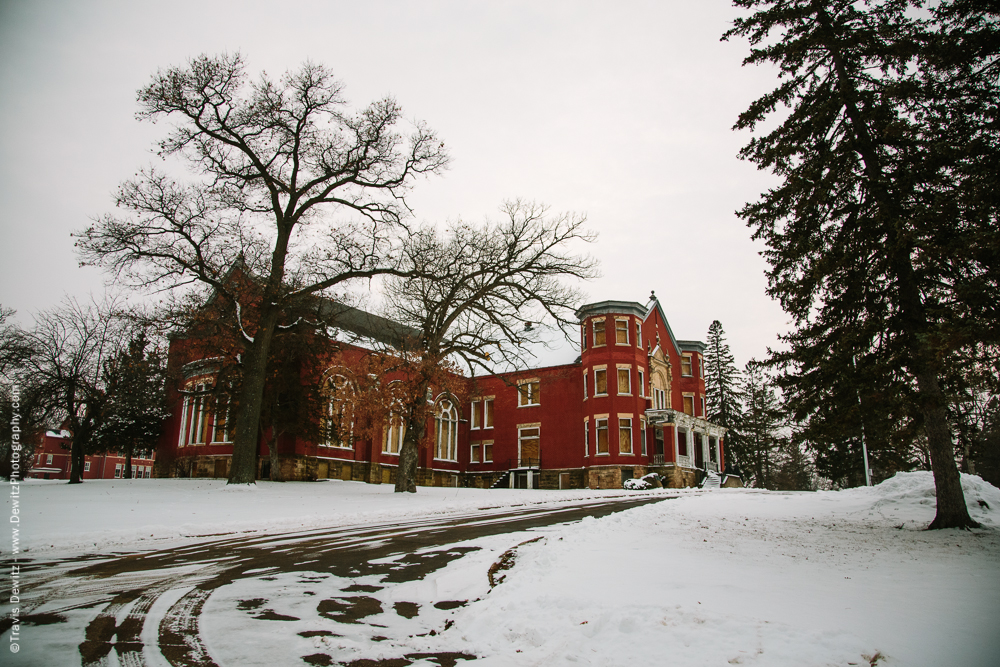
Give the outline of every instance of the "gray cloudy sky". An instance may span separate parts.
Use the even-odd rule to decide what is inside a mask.
[[[135,92],[159,68],[181,64],[196,54],[242,51],[251,69],[277,75],[309,59],[329,66],[344,83],[347,97],[358,108],[383,95],[395,96],[408,116],[425,120],[447,143],[454,162],[446,175],[418,183],[410,201],[419,221],[476,220],[495,213],[502,199],[519,197],[586,214],[600,240],[589,250],[600,260],[603,277],[586,286],[590,301],[612,299],[644,301],[655,290],[678,338],[703,339],[713,318],[721,320],[739,364],[764,354],[788,319],[765,294],[765,264],[735,211],[774,181],[735,157],[750,136],[730,131],[740,110],[775,84],[773,71],[740,68],[748,45],[718,41],[736,13],[727,0],[631,2],[490,2],[192,1],[0,0],[0,230],[0,303],[16,308],[25,325],[33,312],[55,306],[64,295],[101,294],[105,278],[95,269],[78,268],[70,234],[113,206],[112,194],[118,182],[156,159],[150,149],[166,128],[135,121]]]

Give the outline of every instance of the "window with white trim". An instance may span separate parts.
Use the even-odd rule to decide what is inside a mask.
[[[480,430],[482,422],[481,413],[481,403],[478,399],[471,402],[470,417],[470,430]]]
[[[595,419],[596,433],[596,455],[605,455],[609,454],[608,418]]]
[[[483,463],[492,463],[493,461],[492,453],[493,445],[493,441],[492,440],[488,441],[485,441],[482,443],[483,447]]]
[[[121,478],[123,473],[124,468],[124,464],[119,463],[117,464],[116,464],[114,477],[117,478]]]
[[[681,359],[681,376],[689,377],[693,375],[692,354],[682,354]]]
[[[629,367],[618,367],[617,370],[618,395],[631,395],[631,371]]]
[[[606,344],[606,326],[604,318],[592,320],[594,347],[603,346]]]
[[[584,419],[584,456],[587,457],[589,456],[589,446],[590,424],[589,418]]]
[[[633,454],[633,447],[632,418],[618,418],[619,428],[619,454]]]
[[[616,345],[629,345],[629,324],[628,320],[615,319],[615,327]]]
[[[470,445],[470,464],[477,464],[481,462],[482,448],[482,443],[478,442],[471,442]]]
[[[435,419],[436,437],[435,458],[440,460],[457,461],[458,413],[453,402],[449,398],[444,398],[439,401]]]
[[[688,394],[683,396],[683,412],[691,416],[694,416],[694,398],[693,394]]]
[[[392,414],[383,430],[384,436],[382,446],[382,453],[392,455],[398,455],[402,447],[406,429],[406,425],[403,417],[399,414]]]
[[[353,447],[353,421],[354,391],[351,382],[343,375],[335,374],[330,376],[325,380],[323,388],[324,403],[323,428],[323,445],[331,447],[349,448]]]
[[[85,472],[89,472],[91,468],[91,462],[89,461],[85,461],[85,465],[84,470]]]
[[[486,398],[483,402],[483,429],[490,429],[494,427],[494,423],[493,398]]]
[[[540,382],[536,379],[520,382],[518,386],[519,398],[519,407],[534,406],[540,404]]]
[[[644,370],[640,368],[637,372],[638,372],[638,393],[640,397],[645,397],[645,377]]]
[[[607,370],[603,367],[593,369],[595,378],[594,389],[594,396],[603,396],[607,395]]]

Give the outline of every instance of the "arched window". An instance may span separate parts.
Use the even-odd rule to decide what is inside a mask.
[[[354,392],[351,384],[347,377],[339,374],[332,374],[325,379],[322,390],[324,399],[323,404],[324,409],[322,427],[323,440],[322,444],[326,446],[349,448],[353,446],[353,406]]]
[[[436,413],[436,441],[435,458],[443,460],[457,461],[458,412],[454,402],[447,398],[443,398],[439,401]]]

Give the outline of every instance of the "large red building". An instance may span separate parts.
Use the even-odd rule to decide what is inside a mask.
[[[619,488],[625,480],[657,471],[673,487],[691,486],[722,471],[725,429],[705,420],[704,343],[675,338],[658,300],[653,295],[646,306],[636,302],[604,301],[579,308],[581,357],[571,364],[468,379],[471,399],[461,403],[444,391],[431,397],[435,404],[434,424],[428,424],[425,445],[420,451],[418,481],[422,485],[539,488]],[[191,358],[194,347],[181,338],[171,344],[170,363],[181,379],[170,395],[174,408],[158,450],[157,476],[227,477],[232,450],[226,399],[208,399],[217,363],[212,359]],[[329,437],[327,442],[309,442],[297,437],[278,437],[275,446],[283,478],[306,480],[329,478],[384,483],[394,481],[402,432],[388,423],[377,438]],[[381,318],[354,310],[343,326],[363,336],[399,329]],[[336,369],[306,368],[301,376],[334,388],[350,382],[349,374]],[[258,476],[268,478],[271,451],[261,442]],[[323,409],[329,415],[343,414],[343,399],[331,397]]]
[[[70,453],[71,433],[65,430],[49,430],[44,432],[38,445],[34,451],[31,468],[27,477],[41,479],[61,479],[68,480],[70,476]],[[128,461],[124,455],[118,452],[99,455],[87,455],[84,462],[83,479],[114,479],[123,477]],[[142,456],[133,456],[131,463],[131,479],[151,478],[155,464],[155,453],[147,452]]]

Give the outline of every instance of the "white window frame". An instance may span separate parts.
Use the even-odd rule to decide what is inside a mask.
[[[622,416],[619,414],[617,417],[619,438],[618,439],[618,454],[621,456],[634,456],[635,443],[633,419],[632,415]],[[629,443],[629,451],[622,451],[621,440],[623,432],[627,432]],[[628,421],[627,428],[621,424]]]
[[[594,318],[591,322],[593,341],[593,347],[603,347],[607,345],[607,334],[605,318],[601,317],[602,318]],[[604,342],[600,343],[597,342],[597,336],[598,326],[599,324],[604,334]]]
[[[681,377],[694,377],[694,362],[693,355],[688,353],[681,354]],[[687,366],[689,371],[688,373],[684,373],[685,364],[684,361],[686,358],[688,362]]]
[[[492,463],[493,461],[492,453],[494,442],[494,440],[485,440],[481,442],[482,446],[482,455],[483,463]],[[489,456],[487,458],[487,451],[489,452]]]
[[[595,456],[610,456],[609,415],[599,415],[595,417]],[[604,431],[606,438],[607,451],[603,452],[600,451],[600,435],[602,430]]]
[[[483,430],[491,429],[494,428],[494,408],[493,410],[494,396],[483,398]]]
[[[645,399],[645,374],[643,368],[637,369],[638,377],[638,382],[639,396]]]
[[[395,413],[390,415],[389,420],[383,428],[382,449],[382,454],[398,456],[402,448],[406,430],[406,424],[400,414]]]
[[[608,396],[608,389],[607,366],[596,366],[593,368],[594,378],[594,396],[599,397]],[[604,392],[599,392],[598,373],[600,373],[603,372],[605,376],[604,388]]]
[[[459,421],[457,408],[452,400],[446,397],[440,399],[435,413],[435,459],[444,461],[457,462],[458,425]]]
[[[630,321],[627,319],[615,318],[615,345],[626,346],[631,345],[630,324]],[[618,335],[620,331],[624,331],[625,337],[625,341],[621,343],[618,339]],[[620,329],[619,325],[623,325]]]
[[[619,364],[616,368],[616,385],[617,395],[622,396],[632,396],[632,382],[631,365]],[[627,372],[628,384],[626,391],[622,391],[621,383],[622,371]]]
[[[540,405],[540,378],[533,378],[520,381],[517,386],[518,394],[518,407],[534,407]],[[537,390],[532,388],[537,386]],[[527,390],[524,389],[526,386]]]
[[[584,457],[589,457],[589,448],[590,422],[589,417],[584,418]]]

